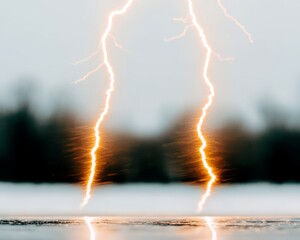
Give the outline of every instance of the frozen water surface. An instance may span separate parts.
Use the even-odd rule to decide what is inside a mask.
[[[93,188],[93,196],[88,205],[84,208],[80,210],[80,206],[85,188],[74,185],[55,185],[43,184],[39,185],[29,184],[16,184],[0,183],[0,190],[1,194],[0,203],[0,212],[2,216],[121,216],[131,216],[135,215],[140,216],[191,216],[195,214],[198,202],[203,193],[203,186],[195,186],[179,184],[139,184],[117,185],[109,185]],[[202,212],[204,216],[295,216],[300,216],[300,184],[287,184],[283,185],[261,184],[243,184],[239,185],[223,185],[215,187],[213,192]]]
[[[224,185],[216,187],[201,215],[217,216],[221,215],[227,217],[215,217],[209,218],[196,216],[196,208],[200,197],[203,193],[201,186],[194,186],[178,184],[163,185],[157,184],[108,185],[93,188],[93,197],[87,206],[81,210],[80,205],[84,191],[82,187],[71,185],[58,185],[10,184],[0,183],[1,196],[0,201],[0,240],[131,240],[248,240],[300,240],[300,234],[300,203],[300,185],[296,184],[276,185],[266,184]],[[121,217],[95,217],[97,216],[123,216]],[[96,216],[90,219],[83,216]],[[71,216],[57,218],[52,216]],[[265,217],[246,217],[250,216],[267,216]],[[143,218],[138,216],[153,216]],[[158,216],[171,216],[169,217],[156,217]]]
[[[179,240],[220,240],[258,240],[262,239],[271,240],[296,240],[300,239],[300,218],[278,217],[216,217],[212,218],[198,217],[153,217],[149,218],[137,217],[99,217],[87,218],[81,217],[59,218],[33,218],[12,217],[0,219],[0,239],[31,240],[80,240],[98,240],[102,239],[109,240],[119,240],[123,239],[138,240],[142,239]]]

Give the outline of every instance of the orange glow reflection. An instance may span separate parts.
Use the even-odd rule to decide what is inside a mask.
[[[212,218],[210,217],[205,217],[205,220],[210,230],[211,234],[211,240],[217,240],[217,232],[214,226],[214,222]]]
[[[95,240],[96,238],[95,230],[94,229],[92,224],[93,220],[92,218],[88,217],[84,217],[84,220],[89,230],[90,236],[89,240]]]

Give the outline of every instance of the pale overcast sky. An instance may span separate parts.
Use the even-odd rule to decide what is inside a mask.
[[[87,120],[96,119],[104,101],[104,93],[108,83],[107,74],[102,70],[85,82],[78,85],[71,84],[102,61],[100,57],[77,66],[71,64],[87,56],[96,49],[100,35],[104,30],[108,12],[124,5],[125,0],[9,0],[0,0],[0,97],[1,107],[13,106],[17,86],[31,78],[35,85],[33,97],[36,108],[44,114],[49,114],[53,105],[64,100],[77,111],[79,116]],[[195,0],[198,17],[213,48],[222,55],[236,58],[233,62],[222,62],[214,58],[210,68],[210,76],[215,85],[217,95],[206,125],[215,127],[237,117],[241,118],[250,126],[259,126],[260,120],[259,107],[263,101],[268,101],[281,107],[292,114],[299,113],[300,77],[299,59],[300,53],[300,29],[298,25],[300,21],[300,0],[222,0],[229,12],[241,21],[252,34],[255,42],[251,44],[236,25],[225,17],[214,0]],[[116,74],[116,89],[113,96],[111,111],[105,123],[109,127],[115,129],[126,129],[134,133],[156,134],[161,131],[183,113],[202,105],[207,89],[200,74],[204,51],[194,30],[190,30],[186,37],[170,43],[163,42],[164,38],[176,35],[182,32],[184,24],[172,21],[172,17],[184,17],[188,14],[186,0],[137,0],[128,14],[116,19],[113,34],[116,38],[128,51],[122,52],[111,43],[110,48],[110,55]]]

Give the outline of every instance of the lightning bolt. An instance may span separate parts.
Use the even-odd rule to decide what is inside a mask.
[[[198,210],[201,211],[208,198],[211,194],[212,188],[217,178],[212,167],[208,163],[205,150],[207,146],[206,140],[202,130],[205,119],[206,119],[207,113],[213,102],[213,99],[215,95],[214,87],[208,76],[208,72],[212,56],[213,55],[217,57],[220,60],[224,61],[233,60],[233,58],[224,58],[219,54],[213,51],[208,41],[205,33],[197,18],[194,8],[193,0],[186,0],[188,5],[188,18],[174,18],[175,21],[179,21],[186,24],[183,32],[177,36],[165,39],[167,42],[176,40],[186,35],[189,29],[194,28],[197,32],[203,46],[206,51],[206,55],[202,75],[206,84],[209,89],[209,93],[207,100],[202,109],[202,113],[197,126],[197,130],[198,136],[202,144],[199,149],[203,166],[206,169],[210,179],[207,184],[205,192],[198,205]],[[102,123],[109,110],[111,95],[114,90],[115,76],[112,65],[109,60],[107,45],[108,38],[112,39],[115,46],[121,50],[125,50],[116,40],[114,36],[110,33],[113,27],[113,22],[115,17],[126,13],[135,0],[128,0],[124,6],[121,9],[113,11],[109,14],[107,26],[96,51],[86,58],[74,63],[79,64],[88,61],[97,55],[102,49],[103,55],[103,63],[101,63],[94,69],[75,82],[78,83],[85,80],[98,71],[103,67],[105,67],[109,75],[110,85],[106,93],[105,106],[98,119],[94,128],[95,143],[91,151],[91,163],[90,174],[87,183],[85,196],[81,205],[81,206],[85,206],[91,197],[91,190],[94,180],[97,161],[96,153],[99,148],[101,139],[99,130]],[[245,28],[237,19],[230,15],[220,0],[217,0],[218,5],[223,11],[225,16],[230,19],[247,35],[250,42],[253,43],[252,35]]]
[[[251,33],[247,31],[246,27],[239,22],[236,18],[229,14],[227,9],[223,4],[221,0],[217,0],[218,5],[222,10],[225,16],[234,22],[248,38],[248,39],[250,43],[254,43],[254,41]]]
[[[88,217],[84,217],[84,220],[86,224],[88,227],[90,234],[90,240],[94,240],[96,239],[96,235],[92,224],[92,219]]]
[[[209,94],[207,100],[202,109],[202,113],[200,117],[199,121],[197,125],[197,133],[199,138],[202,143],[199,150],[201,157],[202,163],[207,172],[210,177],[210,179],[207,184],[205,192],[198,204],[198,210],[201,211],[207,200],[211,194],[213,186],[217,179],[213,169],[208,162],[205,150],[207,146],[207,142],[203,133],[203,125],[207,115],[207,113],[212,104],[215,93],[214,87],[208,75],[209,66],[213,55],[222,61],[230,61],[235,60],[231,57],[223,58],[220,54],[213,51],[208,41],[205,33],[197,18],[194,8],[193,0],[186,0],[188,5],[188,17],[184,18],[175,18],[172,20],[184,23],[185,25],[183,32],[176,36],[163,39],[167,42],[177,40],[185,36],[190,29],[194,28],[197,32],[203,47],[206,51],[206,55],[202,75],[206,84],[209,89]],[[246,35],[251,43],[253,43],[252,35],[248,32],[244,26],[235,18],[229,14],[227,10],[222,3],[221,0],[217,0],[218,5],[223,11],[226,17],[232,20]]]
[[[202,109],[202,113],[200,117],[199,121],[197,125],[197,130],[198,136],[202,143],[202,144],[199,150],[201,157],[203,165],[207,171],[210,177],[210,179],[207,185],[206,190],[198,205],[198,210],[201,211],[208,197],[210,196],[213,185],[217,178],[214,172],[212,167],[208,163],[205,151],[207,144],[205,137],[203,134],[202,129],[204,121],[207,115],[207,112],[211,105],[212,105],[215,94],[214,87],[208,76],[208,70],[210,65],[212,54],[212,49],[208,42],[207,38],[203,29],[199,23],[197,17],[195,13],[193,2],[192,0],[187,0],[188,4],[188,10],[192,23],[198,34],[203,46],[206,50],[206,54],[205,61],[202,74],[206,84],[208,87],[210,92],[207,98],[207,101]]]
[[[103,54],[103,66],[105,66],[107,71],[109,75],[110,86],[106,92],[106,97],[104,110],[101,113],[98,119],[94,128],[94,132],[95,142],[93,147],[90,153],[91,155],[91,164],[90,173],[87,184],[85,196],[81,205],[82,207],[86,205],[91,197],[91,193],[92,185],[94,181],[96,165],[97,165],[97,158],[96,153],[99,148],[101,139],[100,132],[100,127],[103,121],[109,110],[110,106],[110,101],[113,90],[114,92],[115,74],[112,65],[109,60],[109,57],[107,45],[107,41],[109,37],[112,38],[111,31],[113,27],[113,24],[115,17],[125,14],[132,5],[135,0],[128,0],[124,6],[121,9],[112,11],[108,17],[108,23],[103,35],[101,39],[101,47]],[[94,53],[87,58],[88,60],[92,57],[99,51],[99,47]],[[86,75],[87,77],[94,73],[91,72]],[[100,66],[101,64],[97,68],[102,68]]]

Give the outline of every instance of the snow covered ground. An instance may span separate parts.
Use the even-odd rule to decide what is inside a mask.
[[[81,210],[79,206],[82,199],[84,189],[78,186],[72,185],[53,185],[43,184],[39,185],[29,184],[22,184],[0,183],[0,211],[2,216],[9,215],[18,215],[35,216],[39,215],[54,216],[63,216],[86,215],[92,216],[109,215],[196,215],[196,210],[197,202],[204,191],[196,186],[176,184],[161,185],[156,184],[108,185],[94,188],[93,197],[88,205]],[[219,216],[232,215],[255,215],[300,216],[300,185],[292,184],[281,185],[261,184],[246,184],[244,185],[223,185],[216,188],[212,196],[208,201],[201,215],[215,215]]]

